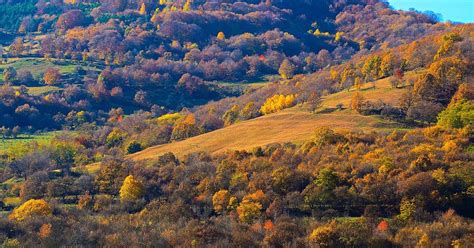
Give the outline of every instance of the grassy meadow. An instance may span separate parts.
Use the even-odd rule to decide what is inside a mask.
[[[45,132],[47,133],[43,133],[34,135],[20,135],[16,138],[6,139],[0,139],[0,153],[7,150],[8,149],[13,146],[15,146],[21,144],[25,144],[33,142],[36,142],[41,145],[42,144],[47,144],[52,140],[54,136],[58,134],[60,132]]]
[[[365,116],[347,109],[350,104],[353,91],[344,91],[324,97],[318,114],[311,113],[298,106],[254,119],[237,123],[228,127],[181,141],[150,148],[129,156],[135,160],[145,160],[155,158],[167,152],[172,152],[178,156],[182,156],[194,152],[202,151],[212,153],[217,153],[229,150],[248,150],[260,146],[276,143],[292,142],[300,143],[309,139],[316,128],[330,125],[335,130],[359,131],[366,130],[389,131],[406,128],[402,124],[375,116]],[[393,88],[390,84],[388,78],[376,81],[374,89],[371,82],[362,86],[361,92],[366,100],[375,101],[381,100],[390,104],[397,104],[401,95],[406,89],[402,88]],[[340,110],[333,110],[341,102],[346,109]],[[413,74],[408,77],[417,76]],[[331,111],[324,111],[331,108]]]

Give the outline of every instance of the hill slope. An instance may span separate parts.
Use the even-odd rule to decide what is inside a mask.
[[[401,93],[407,88],[399,88],[395,89],[391,86],[390,81],[393,77],[387,77],[379,80],[374,83],[367,83],[362,85],[360,90],[366,100],[373,101],[382,101],[393,106],[398,106]],[[335,108],[339,104],[343,104],[344,107],[350,106],[352,94],[357,90],[354,88],[352,88],[348,91],[343,91],[332,94],[325,97],[322,104],[322,108]],[[422,71],[410,71],[412,72],[407,72],[404,78],[404,84],[408,84],[409,81],[414,82],[422,73]]]
[[[299,106],[276,113],[245,121],[211,132],[187,139],[183,141],[152,147],[129,156],[132,160],[143,160],[155,158],[167,152],[172,152],[179,157],[194,152],[204,151],[211,153],[216,153],[228,150],[245,150],[274,143],[295,142],[301,142],[310,138],[315,128],[325,126],[341,130],[372,130],[387,131],[397,128],[402,128],[401,124],[392,121],[384,120],[376,116],[364,116],[347,109],[339,111],[333,109],[338,103],[342,103],[346,107],[350,105],[351,97],[354,91],[344,91],[325,97],[319,114],[314,114],[303,110]],[[365,98],[370,101],[376,101],[380,100],[392,104],[396,104],[400,95],[406,89],[393,89],[389,83],[389,77],[376,82],[373,89],[371,83],[364,85],[361,91]]]
[[[296,109],[284,111],[243,122],[221,129],[194,137],[190,138],[186,140],[158,146],[150,148],[130,156],[131,159],[136,160],[152,159],[167,152],[172,152],[179,156],[194,152],[203,151],[214,153],[230,150],[245,150],[274,143],[295,142],[307,141],[316,127],[329,126],[334,129],[357,130],[366,130],[399,128],[401,126],[394,122],[385,121],[373,116],[364,116],[351,112],[347,110],[335,113],[321,114],[313,114]]]

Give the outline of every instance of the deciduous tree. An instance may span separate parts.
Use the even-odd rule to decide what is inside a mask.
[[[44,74],[44,80],[47,85],[53,85],[57,83],[61,76],[59,69],[55,68],[48,68]]]
[[[286,59],[281,63],[279,70],[279,73],[282,78],[285,79],[291,79],[293,76],[295,71],[295,67],[290,60]]]
[[[355,92],[352,97],[351,102],[351,109],[357,111],[357,112],[361,112],[362,111],[365,104],[365,100],[362,94],[358,92]]]
[[[121,201],[134,201],[142,198],[145,194],[145,189],[142,183],[135,178],[134,176],[130,175],[125,178],[125,179],[120,189],[120,197]]]
[[[15,79],[17,75],[17,71],[12,67],[8,67],[4,69],[3,73],[3,77],[5,82],[11,82]]]
[[[229,206],[229,201],[231,197],[230,193],[226,190],[220,190],[213,195],[212,199],[214,210],[215,212],[220,214],[224,213],[227,209],[228,204]]]
[[[13,210],[11,214],[9,215],[9,219],[14,220],[20,222],[32,217],[39,216],[45,216],[52,215],[52,209],[51,207],[45,200],[41,199],[35,200],[37,199],[32,199],[27,201],[21,205],[17,208]]]

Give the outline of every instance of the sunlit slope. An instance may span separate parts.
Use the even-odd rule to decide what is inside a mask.
[[[382,101],[393,106],[398,106],[401,93],[407,90],[408,81],[415,82],[421,73],[421,71],[418,72],[408,72],[405,76],[402,84],[399,85],[399,88],[393,88],[389,81],[393,78],[392,77],[386,78],[379,80],[374,83],[369,83],[363,84],[360,90],[366,100],[374,102],[378,101]],[[346,90],[324,97],[324,101],[322,105],[323,108],[335,108],[339,104],[343,104],[344,107],[349,107],[351,102],[352,95],[357,90],[354,88],[349,89],[351,90]]]
[[[379,118],[370,116],[364,116],[348,111],[343,111],[335,113],[323,114],[313,114],[296,109],[293,109],[242,122],[231,126],[174,143],[153,147],[129,156],[135,160],[151,159],[168,152],[172,152],[179,156],[199,151],[205,151],[211,153],[215,153],[230,150],[246,150],[254,147],[267,145],[272,143],[295,142],[300,142],[310,138],[315,128],[324,126],[328,126],[335,129],[363,130],[386,129],[391,129],[400,127],[397,123],[380,120]]]
[[[259,146],[263,146],[274,143],[295,142],[301,142],[309,139],[316,127],[328,126],[335,129],[354,130],[389,130],[402,127],[402,125],[392,121],[382,119],[376,116],[364,116],[347,109],[339,111],[334,109],[326,113],[314,114],[297,107],[251,120],[241,122],[225,128],[177,142],[153,147],[129,156],[131,159],[138,160],[152,159],[167,152],[171,152],[179,156],[185,155],[194,152],[203,151],[211,153],[216,153],[228,150],[247,150]],[[406,90],[402,88],[392,88],[387,78],[376,82],[376,88],[371,88],[373,84],[364,85],[361,92],[368,101],[381,101],[396,105],[402,92]],[[321,110],[334,108],[338,103],[342,103],[347,108],[350,104],[351,98],[354,90],[330,95],[324,98]]]

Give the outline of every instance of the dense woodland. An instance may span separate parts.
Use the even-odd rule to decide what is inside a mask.
[[[473,247],[474,239],[474,25],[439,22],[435,14],[394,10],[387,2],[376,0],[247,0],[243,1],[207,0],[53,0],[0,0],[0,138],[5,147],[0,146],[0,247],[362,247]],[[218,153],[200,152],[180,156],[169,152],[148,160],[131,159],[130,155],[151,147],[173,143],[288,110],[309,112],[313,115],[347,113],[397,123],[397,128],[335,130],[332,126],[314,128],[303,142],[274,143],[245,150],[230,150]],[[371,89],[377,89],[383,80],[389,80],[392,89],[400,90],[396,101],[374,101],[365,97]],[[324,107],[326,97],[346,92],[351,94],[350,104],[339,103],[335,108]],[[53,130],[55,135],[46,142],[13,142],[22,139],[26,140]]]
[[[374,1],[297,2],[277,1],[219,2],[193,1],[163,1],[161,5],[154,1],[139,2],[122,0],[94,2],[69,1],[69,5],[58,1],[39,1],[33,5],[32,1],[18,2],[2,5],[5,18],[19,20],[22,15],[21,23],[0,22],[4,29],[16,31],[19,35],[3,53],[4,60],[30,56],[47,58],[59,67],[72,61],[76,66],[74,75],[59,75],[55,67],[34,77],[28,68],[17,69],[8,67],[3,68],[4,88],[0,94],[7,100],[11,94],[21,94],[14,100],[3,101],[1,126],[12,128],[16,126],[25,129],[31,125],[33,130],[54,129],[74,125],[69,119],[77,119],[75,115],[83,111],[88,120],[103,124],[109,110],[120,108],[128,114],[140,110],[158,113],[176,111],[231,96],[241,95],[242,90],[223,86],[217,82],[247,82],[260,81],[267,75],[281,74],[281,69],[286,70],[286,78],[295,74],[312,73],[331,65],[338,64],[356,54],[361,55],[384,48],[392,47],[409,42],[424,35],[447,29],[449,25],[437,24],[435,18],[414,12],[399,12],[391,10],[387,4]],[[57,85],[65,90],[40,97],[28,96],[25,91],[14,92],[9,86],[30,86]],[[33,120],[24,120],[17,110],[39,112]],[[374,27],[366,24],[366,12],[370,12]],[[387,23],[387,27],[375,28],[380,22]],[[89,70],[85,66],[94,66],[97,70]]]

